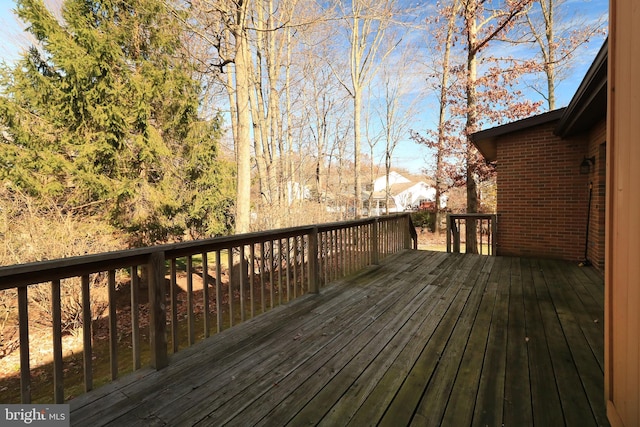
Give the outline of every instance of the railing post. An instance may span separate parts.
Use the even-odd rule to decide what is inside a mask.
[[[497,247],[496,243],[497,225],[497,216],[498,215],[494,214],[490,216],[490,225],[491,247],[491,254],[492,256],[496,256],[496,251]]]
[[[411,225],[410,214],[407,213],[405,217],[404,218],[404,225],[403,227],[405,239],[404,240],[404,248],[407,249],[412,249],[411,238],[411,234],[410,229]]]
[[[410,214],[409,213],[407,222],[409,237],[409,244],[411,245],[411,249],[417,250],[418,248],[418,235],[414,224]],[[411,242],[413,242],[412,246]]]
[[[372,227],[372,265],[379,265],[379,235],[378,237],[379,229],[379,219],[376,217],[374,220]]]
[[[447,213],[446,220],[446,249],[447,253],[451,253],[451,215]]]
[[[309,271],[308,270],[309,280],[309,293],[319,293],[319,279],[318,256],[318,228],[314,226],[309,237],[309,261],[308,265]]]
[[[147,265],[149,281],[148,285],[149,295],[149,308],[150,324],[149,331],[150,337],[151,363],[151,367],[160,370],[168,365],[166,326],[165,285],[165,277],[164,252],[160,251],[150,254]]]

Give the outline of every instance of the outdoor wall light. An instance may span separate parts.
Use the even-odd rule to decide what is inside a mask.
[[[581,164],[580,165],[580,174],[589,174],[591,170],[591,166],[595,164],[595,156],[590,157],[588,158],[585,156]]]

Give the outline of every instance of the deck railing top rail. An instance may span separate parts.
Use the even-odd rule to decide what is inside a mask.
[[[0,267],[0,290],[18,287],[32,284],[78,276],[112,268],[125,268],[146,263],[149,256],[156,252],[164,252],[166,259],[187,256],[194,253],[211,252],[254,243],[259,243],[309,234],[315,229],[319,232],[328,232],[357,226],[389,221],[399,218],[407,218],[410,223],[409,230],[414,249],[417,247],[417,233],[408,214],[395,214],[391,215],[355,220],[286,228],[227,236],[146,247],[70,257],[66,258],[33,262]]]

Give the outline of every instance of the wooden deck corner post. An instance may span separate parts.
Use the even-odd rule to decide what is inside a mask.
[[[149,319],[150,325],[149,329],[151,357],[151,367],[160,370],[168,365],[166,326],[165,284],[165,263],[164,252],[160,251],[151,253],[148,260],[149,284],[148,282],[149,298]]]
[[[374,218],[372,234],[372,265],[378,265],[379,263],[379,221],[378,217]]]
[[[460,253],[461,248],[460,233],[461,228],[458,228],[460,223],[456,221],[456,218],[453,218],[451,224],[451,228],[453,239],[453,252],[456,253]],[[465,228],[466,230],[467,221],[465,218]]]
[[[447,214],[446,219],[446,252],[449,253],[451,252],[451,230],[452,232],[451,225],[451,218],[450,214]]]
[[[308,266],[309,270],[308,272],[309,278],[309,292],[318,294],[319,290],[319,281],[318,248],[319,244],[318,235],[318,228],[314,226],[309,236],[309,254],[308,252],[309,260]]]
[[[491,217],[490,238],[491,236],[491,255],[496,256],[497,246],[496,240],[497,230],[497,214],[492,214]]]
[[[408,212],[404,218],[404,223],[402,229],[403,229],[404,239],[404,249],[412,249],[412,245],[411,240],[412,242],[411,233],[411,220],[410,215]]]

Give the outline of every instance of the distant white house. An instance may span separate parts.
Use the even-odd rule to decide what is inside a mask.
[[[412,182],[402,175],[392,170],[389,175],[389,183],[391,187],[395,184],[404,184]],[[386,186],[386,176],[382,176],[375,179],[373,183],[373,191],[375,192],[384,191]]]
[[[311,198],[311,192],[308,186],[302,184],[298,182],[287,181],[287,199],[289,207],[294,201],[307,200]]]
[[[434,203],[436,190],[424,181],[412,181],[404,176],[396,172],[391,172],[389,176],[389,213],[402,212],[419,207],[421,203],[426,202]],[[386,213],[386,177],[382,176],[374,180],[371,191],[367,196],[372,215],[376,215]]]

